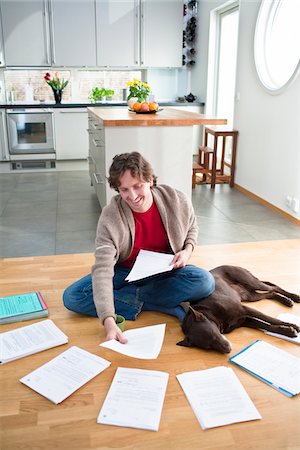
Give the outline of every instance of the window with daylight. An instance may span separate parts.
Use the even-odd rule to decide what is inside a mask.
[[[295,79],[300,70],[300,29],[299,25],[300,15],[300,2],[297,0],[262,0],[256,24],[254,48],[256,69],[260,80],[266,89],[271,93],[281,93]]]

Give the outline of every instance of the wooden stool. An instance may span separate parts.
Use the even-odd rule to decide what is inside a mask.
[[[196,162],[194,160],[192,168],[192,188],[193,190],[196,186],[196,174],[198,173],[202,173],[203,167]]]
[[[210,165],[211,155],[213,154],[213,150],[208,147],[201,147],[201,153],[199,147],[198,152],[198,160],[197,162],[193,161],[192,172],[192,189],[194,189],[196,185],[196,177],[199,172],[202,176],[202,180],[201,183],[206,183],[207,178],[208,177],[206,176],[211,174],[211,170],[209,169]]]
[[[216,183],[229,183],[232,188],[234,185],[234,179],[238,131],[231,128],[225,125],[219,125],[215,126],[206,126],[204,130],[205,131],[204,138],[204,145],[198,148],[198,162],[193,164],[192,182],[192,186],[195,187],[196,181],[196,173],[202,173],[202,183],[210,182],[212,188],[214,188]],[[226,141],[227,137],[232,137],[232,150],[230,163],[226,162],[225,159]],[[219,167],[217,167],[218,137],[222,137],[222,152]],[[214,138],[213,148],[208,147],[208,136],[210,133]],[[230,168],[230,175],[225,175],[224,170],[225,166]]]

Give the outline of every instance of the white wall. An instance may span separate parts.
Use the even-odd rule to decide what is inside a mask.
[[[236,174],[235,182],[244,188],[291,215],[299,219],[300,213],[296,213],[287,207],[285,202],[288,195],[300,199],[300,77],[284,92],[279,95],[269,95],[260,83],[255,69],[253,47],[256,20],[261,0],[240,0],[240,17],[236,91],[241,99],[235,103],[235,116],[234,125],[239,131]],[[192,75],[192,92],[205,99],[207,69],[208,37],[209,12],[224,2],[200,0],[198,17],[199,37],[199,44],[198,63]]]

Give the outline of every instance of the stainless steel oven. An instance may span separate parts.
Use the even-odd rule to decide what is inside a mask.
[[[53,129],[52,112],[46,109],[26,110],[15,109],[7,111],[8,138],[9,150],[12,159],[17,159],[32,155],[36,157],[39,155],[39,157],[44,156],[43,159],[47,156],[51,159],[55,158],[55,153]]]

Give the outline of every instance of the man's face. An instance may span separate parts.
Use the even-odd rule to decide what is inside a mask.
[[[153,184],[153,179],[149,182],[141,181],[141,179],[137,177],[132,177],[132,176],[129,170],[126,170],[120,178],[120,185],[118,189],[120,194],[122,198],[129,206],[133,211],[138,212],[145,212],[151,207],[153,200],[151,189],[151,187]]]

